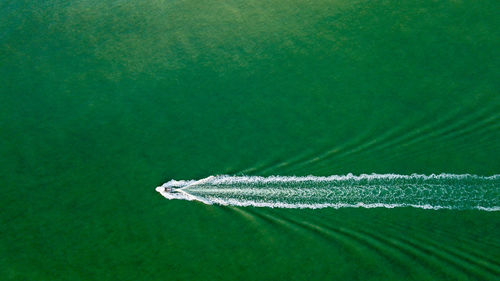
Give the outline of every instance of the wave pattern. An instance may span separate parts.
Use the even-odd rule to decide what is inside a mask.
[[[171,180],[156,189],[165,197],[171,199],[197,200],[207,204],[283,208],[322,208],[363,207],[367,208],[380,207],[392,208],[397,207],[412,207],[428,209],[456,209],[460,210],[475,209],[490,211],[500,211],[500,175],[486,177],[473,175],[458,175],[450,174],[428,175],[366,174],[358,176],[349,175],[321,177],[313,176],[298,177],[272,176],[268,177],[248,176],[232,176],[224,175],[211,177],[198,183],[194,180],[182,181]],[[183,188],[186,194],[162,192],[168,187]]]

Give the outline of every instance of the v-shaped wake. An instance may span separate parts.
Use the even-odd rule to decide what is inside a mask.
[[[358,176],[350,174],[340,176],[336,175],[325,177],[307,176],[303,177],[287,176],[272,176],[268,177],[248,176],[231,176],[227,175],[213,176],[200,180],[172,180],[155,189],[167,199],[195,200],[208,204],[281,208],[322,208],[363,207],[367,208],[382,207],[388,208],[401,207],[412,207],[428,209],[457,209],[461,210],[474,209],[490,211],[500,211],[500,175],[486,177],[466,174],[462,175],[448,174],[428,175],[366,174]]]

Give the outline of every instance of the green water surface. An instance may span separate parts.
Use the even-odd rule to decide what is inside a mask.
[[[500,174],[500,45],[499,0],[458,1],[237,0],[47,1],[0,0],[0,280],[467,280],[497,280],[500,275],[500,212],[398,208],[301,210],[221,206],[165,199],[154,188],[171,179],[197,179],[219,174],[240,175],[330,175],[370,173],[423,174],[441,173],[489,175]]]

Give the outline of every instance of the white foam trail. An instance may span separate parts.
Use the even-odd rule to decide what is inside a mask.
[[[357,176],[349,174],[347,175],[334,175],[326,177],[308,176],[301,177],[291,176],[272,176],[268,177],[250,176],[231,176],[227,175],[213,176],[200,180],[172,180],[155,189],[167,199],[197,200],[207,204],[280,208],[344,208],[348,207],[357,208],[385,208],[410,207],[435,210],[442,209],[457,209],[461,210],[472,209],[487,211],[500,211],[500,174],[487,177],[467,174],[437,174],[425,175],[415,174],[409,175],[387,174],[364,174]],[[165,192],[165,188],[181,188],[185,194],[173,192]]]

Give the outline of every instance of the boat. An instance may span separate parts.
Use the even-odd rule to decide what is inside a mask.
[[[207,201],[190,194],[185,191],[184,190],[184,189],[207,182],[214,178],[214,176],[210,176],[203,179],[199,180],[180,188],[175,188],[171,186],[160,186],[156,188],[156,191],[163,195],[164,197],[169,198],[168,194],[181,194],[187,197],[187,199],[200,201],[209,204],[206,202]]]

